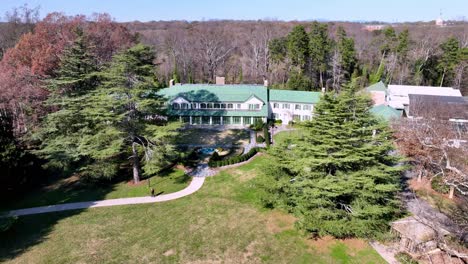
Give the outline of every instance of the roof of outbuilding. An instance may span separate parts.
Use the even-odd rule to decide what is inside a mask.
[[[370,112],[377,116],[382,118],[386,120],[389,120],[395,118],[399,118],[402,116],[402,112],[401,110],[397,110],[387,105],[379,105],[371,108]]]
[[[382,81],[380,81],[376,83],[371,85],[365,89],[365,90],[369,92],[374,91],[382,91],[386,92],[387,91],[387,87],[385,85]]]
[[[192,102],[244,102],[253,96],[255,96],[266,103],[267,103],[267,90],[264,86],[258,85],[221,85],[199,84],[178,84],[174,86],[160,90],[158,94],[165,96],[170,100],[174,99],[178,97],[182,97]]]
[[[316,104],[320,100],[321,92],[298,91],[294,90],[286,90],[274,89],[270,89],[270,101],[289,102],[305,103]]]

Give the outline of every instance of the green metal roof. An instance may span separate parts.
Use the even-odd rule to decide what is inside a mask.
[[[270,89],[270,101],[291,102],[317,104],[320,99],[321,93],[319,92],[298,91],[292,90],[291,90]]]
[[[387,87],[385,85],[382,81],[378,81],[380,82],[373,84],[365,89],[365,90],[369,92],[374,91],[382,91],[386,92],[387,91]]]
[[[180,96],[192,102],[246,102],[250,97],[255,96],[267,104],[267,90],[264,86],[258,85],[220,85],[198,84],[178,84],[168,88],[161,89],[158,93],[166,97],[171,100]]]
[[[402,115],[402,111],[398,110],[386,105],[379,105],[371,108],[370,112],[372,112],[375,116],[383,118],[385,120],[389,120],[393,118],[400,118]]]

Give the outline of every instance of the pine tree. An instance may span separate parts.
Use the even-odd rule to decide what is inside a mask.
[[[39,131],[34,135],[42,141],[41,149],[37,153],[44,157],[52,167],[67,168],[77,162],[85,162],[86,158],[79,150],[79,141],[82,137],[84,133],[92,133],[92,131],[84,129],[91,126],[82,111],[83,107],[89,96],[89,92],[95,88],[98,83],[98,79],[96,73],[96,63],[87,46],[83,32],[79,27],[75,31],[77,36],[72,45],[65,50],[61,59],[60,67],[56,73],[56,78],[50,80],[48,86],[51,93],[47,103],[56,111],[48,114],[42,123]]]
[[[309,35],[309,46],[310,60],[312,71],[312,73],[317,80],[318,86],[323,87],[324,85],[325,75],[328,69],[328,64],[330,60],[331,46],[331,41],[328,37],[328,28],[327,24],[322,24],[317,22],[313,22],[311,27],[311,31]]]
[[[337,47],[339,52],[341,56],[341,64],[343,69],[345,73],[345,79],[350,80],[352,74],[357,63],[357,59],[356,54],[354,39],[350,37],[347,37],[346,31],[341,27],[339,27],[337,33]]]
[[[102,73],[103,83],[91,95],[86,106],[83,111],[95,122],[94,133],[83,137],[80,143],[80,149],[95,160],[117,160],[121,164],[125,164],[126,160],[130,156],[134,182],[139,183],[141,176],[141,163],[143,163],[145,174],[152,174],[158,171],[169,162],[172,152],[172,146],[166,143],[168,138],[171,134],[173,127],[162,122],[161,107],[164,99],[157,95],[158,85],[154,73],[154,51],[147,46],[139,44],[119,54],[115,55],[109,67]],[[91,171],[96,170],[95,166],[88,166]],[[143,162],[140,154],[141,150],[144,154]]]
[[[299,25],[294,27],[292,31],[289,34],[287,38],[287,53],[289,58],[290,58],[293,65],[299,67],[303,71],[306,69],[309,58],[309,38],[305,30],[304,26]]]
[[[443,53],[438,63],[437,68],[441,74],[440,79],[440,86],[444,86],[444,83],[449,84],[453,80],[454,70],[460,61],[461,55],[461,50],[459,41],[455,37],[451,37],[441,44],[440,47]]]
[[[315,107],[314,117],[301,137],[294,138],[273,147],[270,152],[273,158],[260,185],[265,189],[264,201],[266,206],[283,207],[292,212],[299,218],[298,224],[300,228],[317,235],[332,235],[338,237],[347,237],[351,236],[370,237],[387,228],[387,223],[397,215],[399,210],[396,194],[399,189],[398,179],[401,168],[394,166],[399,158],[388,154],[394,149],[389,139],[390,133],[386,125],[378,122],[370,112],[371,100],[363,95],[357,95],[354,88],[348,87],[343,90],[341,94],[326,93]]]

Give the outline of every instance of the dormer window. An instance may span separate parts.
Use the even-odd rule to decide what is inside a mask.
[[[188,106],[190,106],[186,103],[182,103],[181,105],[181,109],[188,109]]]
[[[206,103],[201,103],[200,106],[201,109],[206,109],[207,107]]]
[[[234,107],[232,103],[228,103],[230,104],[227,104],[227,109],[233,109]]]
[[[173,103],[172,105],[173,109],[180,109],[180,105],[177,103]]]
[[[258,104],[249,104],[249,110],[259,110],[260,109],[260,105]]]

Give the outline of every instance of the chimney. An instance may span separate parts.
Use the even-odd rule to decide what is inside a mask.
[[[267,87],[268,87],[269,84],[267,79],[264,79],[264,86]]]
[[[175,86],[174,85],[174,81],[175,83],[174,79],[171,79],[169,82],[169,87]]]
[[[225,85],[225,77],[222,77],[216,76],[216,85]]]

